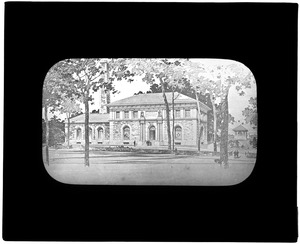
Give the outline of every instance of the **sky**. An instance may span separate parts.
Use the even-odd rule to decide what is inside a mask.
[[[230,88],[229,93],[228,99],[229,105],[229,112],[235,119],[236,123],[233,125],[230,124],[229,127],[231,129],[237,126],[242,123],[245,123],[244,117],[241,112],[248,106],[250,97],[256,97],[256,84],[252,84],[251,89],[245,89],[245,96],[239,96],[234,87]],[[136,93],[140,91],[145,92],[150,90],[150,85],[142,81],[140,77],[135,77],[133,82],[130,83],[124,80],[114,82],[115,88],[119,92],[115,94],[111,94],[111,102],[113,102],[125,98],[132,96]],[[209,65],[212,64],[219,64],[217,65],[237,63],[236,61],[223,59],[191,59],[192,62],[201,62]],[[99,97],[95,96],[94,102],[95,104],[90,106],[90,111],[97,108],[97,104],[99,104]],[[65,119],[65,116],[57,113],[55,114],[61,118],[61,119]],[[253,129],[248,125],[246,123],[245,127],[250,130]],[[246,68],[246,69],[247,72],[250,69]],[[244,66],[244,65],[240,63],[238,64]],[[82,105],[82,109],[84,108]]]
[[[256,84],[252,84],[250,89],[245,89],[245,95],[241,96],[237,93],[234,87],[230,88],[228,99],[229,107],[229,112],[235,119],[236,123],[229,125],[229,128],[234,128],[240,124],[245,122],[244,116],[242,115],[242,111],[248,106],[250,97],[256,97]],[[140,91],[145,92],[150,89],[150,85],[142,81],[141,78],[135,78],[134,82],[130,83],[126,81],[122,80],[123,81],[117,81],[114,83],[116,88],[119,92],[118,94],[111,95],[111,102],[112,102],[128,97],[132,96],[136,93]],[[201,62],[209,65],[212,64],[231,64],[237,61],[222,59],[191,59],[191,61],[196,62]],[[247,129],[251,130],[250,125],[244,125]],[[244,64],[238,63],[242,66]]]

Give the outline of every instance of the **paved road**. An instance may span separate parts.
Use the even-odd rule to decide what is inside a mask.
[[[227,170],[214,163],[213,158],[199,158],[199,156],[172,155],[168,154],[142,154],[118,152],[90,152],[90,167],[84,167],[84,156],[82,151],[50,150],[50,165],[44,165],[51,177],[61,182],[72,184],[93,184],[116,185],[231,185],[239,183],[246,179],[251,173],[255,164],[255,160],[229,160],[230,166]]]

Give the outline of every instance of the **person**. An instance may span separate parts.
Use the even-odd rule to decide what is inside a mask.
[[[134,148],[136,145],[136,141],[134,139]]]
[[[239,152],[240,151],[236,150],[234,152],[234,158],[239,158]]]

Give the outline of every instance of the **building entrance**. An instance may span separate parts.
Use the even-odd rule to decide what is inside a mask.
[[[149,137],[150,141],[156,140],[156,132],[155,134],[156,130],[154,126],[151,126],[149,129]]]

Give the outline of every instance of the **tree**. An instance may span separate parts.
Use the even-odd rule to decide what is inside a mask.
[[[85,111],[85,162],[85,166],[89,166],[89,106],[89,102],[92,101],[91,90],[97,91],[99,88],[110,84],[110,80],[104,80],[104,75],[107,71],[107,64],[100,59],[68,59],[63,61],[66,64],[68,72],[73,78],[68,82],[72,83],[73,92],[81,99],[84,105]]]
[[[194,91],[198,89],[194,89],[191,85],[189,80],[185,78],[182,78],[181,82],[181,86],[172,86],[168,83],[165,83],[165,91],[170,92],[177,92],[192,98],[196,100],[199,99],[200,102],[206,105],[210,108],[212,109],[212,104],[210,99],[210,95],[207,93],[203,94],[198,92],[198,93]],[[211,118],[213,112],[209,111],[208,110],[207,117],[207,129],[208,133],[213,133],[214,129],[213,124],[216,119]],[[160,84],[155,83],[150,86],[150,90],[146,92],[149,93],[160,93],[162,92],[162,88]],[[198,140],[198,148],[199,150],[200,143]]]
[[[60,106],[61,97],[61,93],[60,89],[61,85],[61,82],[65,77],[64,73],[61,72],[62,67],[62,62],[60,62],[51,67],[50,69],[46,75],[43,86],[43,97],[42,101],[44,110],[45,132],[45,147],[46,153],[45,158],[46,164],[50,165],[49,164],[49,122],[48,115],[49,111],[52,112],[56,109],[55,108]]]
[[[228,124],[229,120],[228,103],[228,95],[230,87],[235,87],[239,94],[243,96],[244,92],[243,89],[251,87],[251,81],[253,81],[253,76],[249,69],[242,65],[236,62],[229,65],[207,65],[203,63],[194,63],[188,60],[185,63],[185,75],[190,82],[196,93],[205,94],[210,94],[211,102],[213,108],[214,120],[214,134],[215,132],[214,140],[216,139],[217,125],[217,120],[216,105],[220,104],[220,115],[221,131],[220,160],[226,168],[228,165]],[[198,117],[200,117],[200,112],[198,107]]]
[[[75,114],[82,111],[81,110],[80,106],[76,101],[76,97],[74,94],[72,97],[68,97],[64,96],[63,99],[61,106],[62,106],[60,110],[62,112],[60,113],[65,113],[67,118],[68,123],[67,127],[67,136],[66,134],[67,140],[67,145],[69,149],[70,130],[70,118]]]
[[[126,67],[125,63],[125,59],[116,59],[118,60],[110,59],[68,59],[63,61],[65,67],[64,72],[68,74],[68,77],[72,77],[68,81],[69,86],[68,92],[72,93],[84,104],[85,116],[85,166],[89,166],[89,107],[89,102],[92,102],[93,98],[91,92],[92,91],[98,91],[98,89],[102,88],[113,93],[117,92],[114,88],[113,83],[112,83],[114,79],[120,80],[123,78],[127,79],[132,76]]]
[[[180,64],[178,60],[158,59],[128,59],[127,63],[131,73],[138,75],[143,77],[142,80],[150,84],[154,84],[157,79],[160,84],[162,90],[162,94],[164,101],[166,109],[167,130],[168,140],[168,149],[171,150],[171,140],[170,117],[170,110],[168,100],[167,100],[165,87],[170,81],[174,79],[172,76],[174,75],[174,68]]]
[[[257,100],[255,96],[255,98],[251,97],[249,100],[249,104],[242,112],[243,116],[245,116],[245,119],[247,123],[249,123],[254,126],[257,126]]]
[[[217,96],[216,103],[220,103],[220,108],[221,135],[220,154],[220,161],[226,169],[228,166],[228,125],[229,121],[228,100],[229,89],[234,86],[240,95],[244,95],[243,89],[251,88],[251,84],[254,80],[251,71],[243,65],[236,62],[229,65],[215,65],[206,69],[209,71],[210,76],[210,80],[212,80],[215,86],[213,89]]]
[[[185,78],[189,81],[191,86],[194,91],[197,103],[198,127],[197,125],[198,130],[197,135],[198,133],[198,141],[197,139],[198,150],[200,153],[201,141],[201,133],[202,135],[201,126],[201,113],[200,100],[200,96],[205,94],[210,84],[208,81],[205,69],[204,68],[201,64],[195,63],[188,60],[186,60],[184,64],[185,67],[183,71]]]

